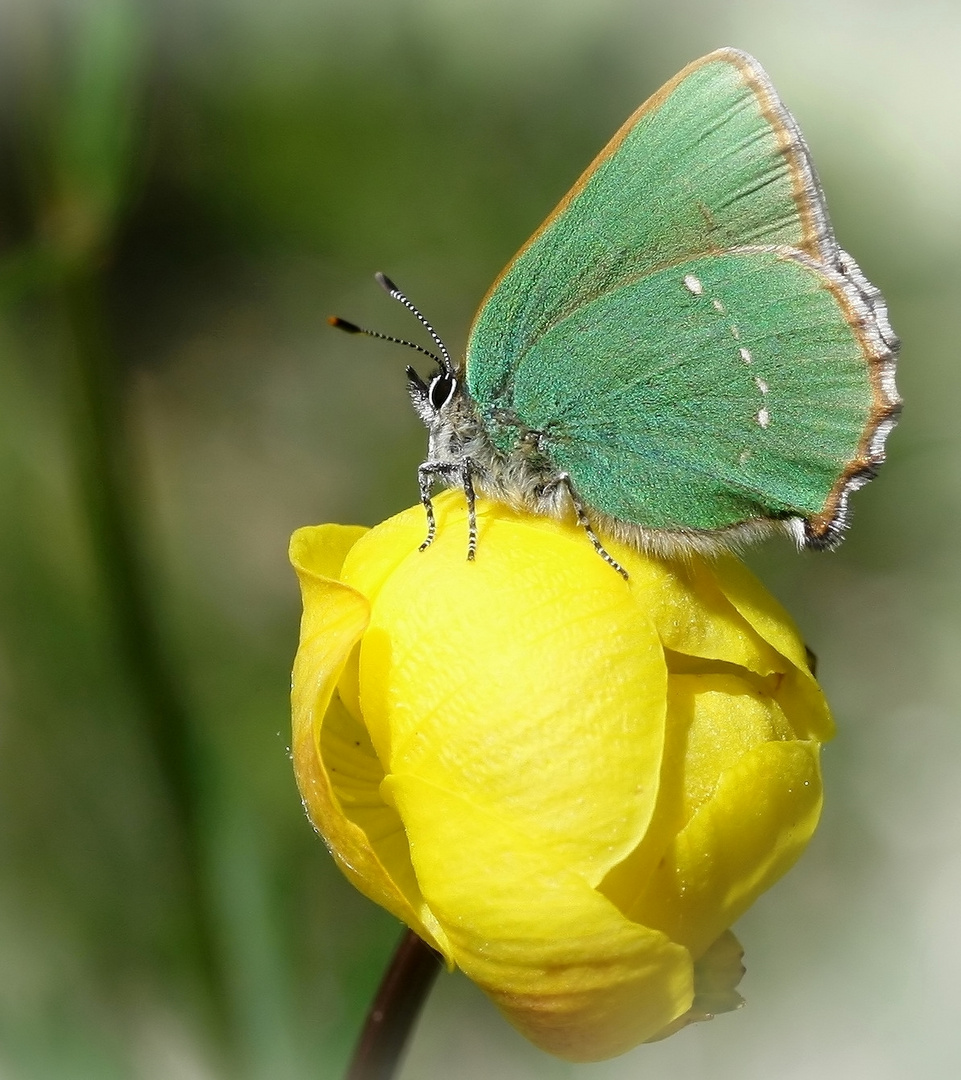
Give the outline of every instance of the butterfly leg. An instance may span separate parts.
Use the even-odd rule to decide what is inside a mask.
[[[472,562],[475,558],[477,542],[476,499],[472,476],[472,465],[469,458],[457,463],[425,462],[418,467],[418,478],[421,501],[425,509],[428,523],[428,534],[418,550],[425,551],[432,543],[436,534],[436,520],[432,504],[431,493],[433,478],[439,476],[449,480],[453,477],[457,478],[463,488],[467,504],[469,529],[467,559]]]
[[[465,459],[462,466],[461,479],[464,490],[468,511],[469,534],[468,539],[468,550],[467,557],[468,561],[473,561],[476,555],[477,539],[476,499],[471,472],[471,464],[469,459]]]
[[[427,549],[433,541],[436,533],[436,521],[431,498],[431,490],[433,477],[438,471],[437,467],[429,463],[425,462],[418,467],[418,481],[421,502],[425,509],[428,525],[427,536],[417,550],[422,551]]]
[[[630,580],[627,572],[610,554],[603,546],[592,527],[585,508],[573,485],[568,473],[563,472],[558,474],[554,483],[565,486],[576,514],[578,524],[584,529],[596,552],[616,571],[626,580]]]

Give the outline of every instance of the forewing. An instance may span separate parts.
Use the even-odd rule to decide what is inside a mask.
[[[520,425],[541,433],[539,446],[558,470],[567,471],[588,508],[657,531],[721,530],[761,518],[804,517],[812,540],[831,543],[842,525],[845,497],[883,458],[883,437],[897,410],[890,353],[870,303],[846,276],[823,268],[803,252],[785,248],[741,249],[695,259],[656,271],[606,291],[558,321],[524,353],[514,373],[509,405]]]
[[[468,345],[467,373],[470,393],[481,405],[492,404],[503,395],[522,356],[554,326],[579,308],[637,278],[697,256],[745,245],[785,245],[832,266],[838,258],[816,179],[801,135],[759,64],[744,53],[726,48],[693,62],[636,111],[496,281],[477,314]]]

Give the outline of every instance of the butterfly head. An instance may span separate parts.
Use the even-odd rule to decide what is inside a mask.
[[[412,367],[407,367],[408,392],[415,411],[428,428],[432,428],[445,417],[450,407],[455,403],[460,391],[459,381],[454,372],[441,365],[438,371],[425,382]]]
[[[438,366],[426,382],[413,367],[407,366],[408,392],[415,411],[430,432],[430,460],[455,460],[470,435],[466,429],[476,427],[471,404],[458,376],[458,371],[445,344],[425,317],[385,274],[379,273],[374,276],[383,289],[412,313],[426,330],[437,348],[436,353],[410,341],[360,327],[343,319],[332,317],[328,320],[331,325],[348,333],[364,334],[408,347],[432,359]]]
[[[426,382],[412,367],[407,369],[408,391],[414,410],[428,429],[429,437],[427,461],[431,463],[452,466],[471,456],[469,450],[479,438],[479,424],[474,407],[457,373],[442,366]]]

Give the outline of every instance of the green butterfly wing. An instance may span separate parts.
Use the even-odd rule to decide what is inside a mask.
[[[569,472],[584,502],[609,516],[662,530],[714,530],[765,517],[818,517],[828,492],[848,462],[858,457],[862,431],[873,406],[874,389],[865,375],[864,347],[884,348],[863,317],[856,328],[838,314],[840,306],[854,304],[841,275],[828,273],[805,257],[772,250],[741,248],[660,270],[602,295],[579,310],[577,317],[559,321],[531,348],[515,375],[512,406],[540,436],[539,447],[558,469]]]
[[[496,448],[509,455],[527,432],[539,432],[538,446],[557,471],[567,471],[586,505],[615,519],[662,531],[715,531],[766,518],[802,517],[811,542],[832,543],[842,526],[847,497],[883,458],[883,441],[899,405],[890,370],[896,345],[880,295],[836,246],[808,153],[796,125],[756,61],[734,50],[722,50],[690,65],[635,113],[495,283],[476,316],[467,351],[467,385]]]

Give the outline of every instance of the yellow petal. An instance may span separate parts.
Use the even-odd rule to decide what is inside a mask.
[[[302,637],[309,637],[315,632],[323,632],[322,625],[319,631],[306,625],[307,619],[322,623],[325,616],[324,591],[330,581],[341,579],[343,566],[352,549],[370,531],[366,527],[325,524],[298,529],[291,537],[289,557],[300,581],[303,598]],[[340,696],[352,715],[359,720],[359,709],[356,704],[357,694],[356,682],[357,660],[356,651],[347,660],[339,681]],[[314,581],[319,582],[319,592],[314,592]]]
[[[730,602],[763,639],[791,661],[794,666],[803,670],[809,669],[803,641],[793,621],[788,613],[759,581],[741,560],[730,554],[722,554],[714,561],[714,570],[718,586]]]
[[[360,828],[365,852],[382,870],[391,885],[385,890],[383,880],[365,878],[361,891],[411,926],[416,932],[450,960],[446,936],[424,900],[411,863],[408,837],[396,808],[384,800],[382,793],[384,774],[365,729],[347,712],[336,693],[323,719],[320,738],[321,764],[337,804],[348,824]],[[324,833],[338,862],[350,857],[343,834],[343,823],[337,815],[328,815],[324,822]],[[404,903],[397,903],[398,892]]]
[[[309,582],[312,578],[339,579],[344,562],[351,549],[369,531],[366,527],[325,524],[324,525],[303,527],[295,531],[291,538],[289,549],[289,558],[303,585],[305,579]]]
[[[631,917],[662,930],[672,939],[685,945],[697,957],[795,862],[814,831],[821,808],[821,787],[817,745],[809,742],[765,742],[746,752],[736,765],[721,774],[713,796],[699,807],[660,861],[644,894],[626,910]]]
[[[611,544],[611,553],[627,567],[631,575],[631,587],[653,621],[666,648],[677,653],[738,665],[763,676],[786,671],[791,664],[770,643],[757,633],[721,590],[715,571],[715,559],[692,554],[674,559],[641,556],[620,544]]]
[[[791,740],[794,734],[783,713],[775,701],[760,694],[745,680],[726,674],[705,676],[672,676],[668,692],[669,725],[678,748],[677,771],[683,785],[684,825],[700,806],[715,794],[720,779],[726,771],[737,766],[748,749],[766,742]]]
[[[548,1052],[572,1061],[600,1060],[626,1051],[687,1011],[693,998],[692,964],[688,952],[661,934],[630,921],[578,875],[550,857],[540,844],[456,794],[412,775],[391,775],[384,781],[407,826],[415,869],[426,899],[446,930],[455,962],[482,987],[523,1034]]]
[[[360,659],[361,705],[375,747],[388,772],[415,772],[506,821],[571,870],[594,884],[638,843],[647,828],[656,801],[664,734],[666,672],[661,647],[651,623],[621,578],[598,556],[579,531],[542,528],[540,521],[485,507],[480,550],[475,564],[466,561],[466,530],[446,522],[431,549],[402,561],[377,592]]]
[[[648,832],[634,851],[608,874],[600,889],[624,910],[631,910],[672,839],[683,829],[699,806],[714,795],[723,772],[737,765],[747,750],[763,742],[795,738],[790,725],[775,701],[757,691],[746,671],[739,676],[709,672],[693,675],[671,674],[668,681],[666,739],[657,807]]]
[[[304,603],[300,643],[295,661],[292,685],[292,754],[295,773],[307,813],[345,874],[358,889],[408,923],[437,947],[441,947],[422,920],[419,892],[409,897],[386,868],[381,855],[388,857],[400,871],[403,884],[404,860],[397,857],[397,838],[388,813],[378,813],[375,804],[380,777],[375,759],[349,729],[350,717],[337,700],[332,703],[335,687],[354,645],[359,641],[369,621],[369,606],[365,598],[352,589],[323,575],[322,571],[337,573],[348,548],[362,531],[333,525],[297,531],[291,543],[291,558],[300,579]],[[340,795],[346,799],[355,820],[346,814],[321,752],[321,742],[341,774]],[[364,826],[375,829],[373,843]],[[325,739],[322,728],[332,725]],[[347,748],[356,741],[353,755]]]
[[[834,735],[834,726],[830,711],[818,684],[810,670],[803,641],[789,615],[740,560],[731,555],[718,557],[715,567],[719,586],[730,602],[762,638],[792,663],[777,696],[782,707],[794,725],[798,736],[826,741]]]
[[[834,723],[829,707],[818,683],[808,669],[791,668],[784,676],[774,695],[797,737],[823,743],[834,736]]]

